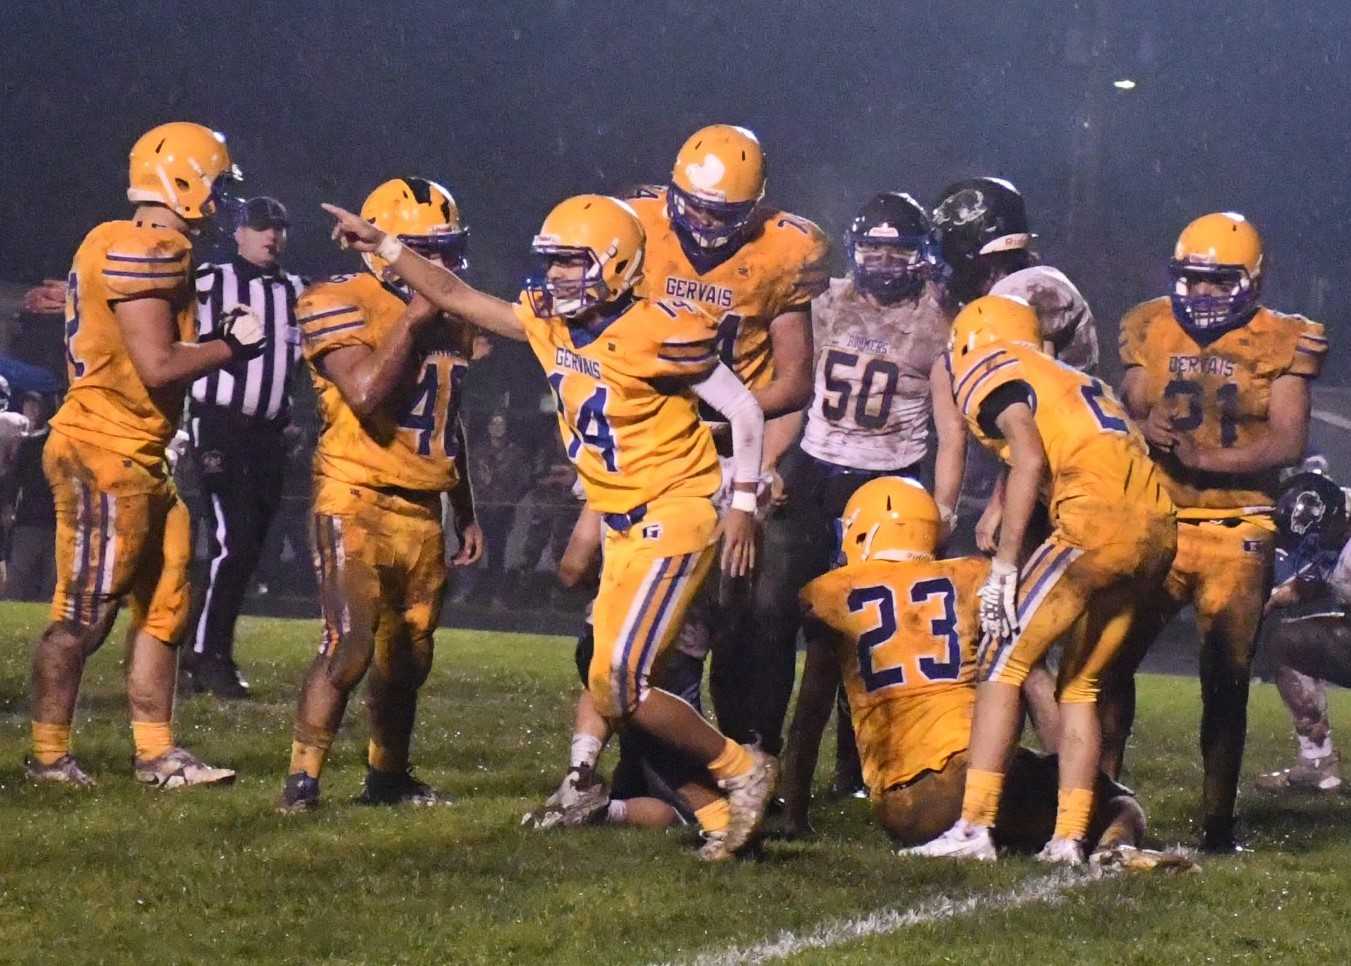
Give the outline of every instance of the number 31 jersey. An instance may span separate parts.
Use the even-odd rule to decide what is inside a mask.
[[[1244,446],[1266,430],[1272,382],[1286,374],[1314,379],[1319,373],[1328,348],[1323,326],[1298,315],[1287,315],[1261,307],[1248,322],[1202,347],[1176,321],[1168,298],[1157,298],[1135,307],[1123,318],[1120,328],[1120,356],[1124,368],[1139,367],[1144,371],[1148,406],[1165,405],[1175,429],[1190,432],[1198,444],[1208,447]],[[1218,518],[1270,511],[1275,502],[1278,477],[1277,469],[1246,474],[1215,474],[1187,470],[1165,454],[1156,454],[1166,485],[1183,518]]]
[[[988,572],[988,562],[975,558],[896,562],[870,561],[842,567],[812,581],[800,592],[804,612],[838,632],[836,651],[858,741],[865,783],[875,797],[927,770],[940,771],[950,758],[968,748],[975,691],[975,651],[978,638],[977,593]]]
[[[698,421],[698,399],[687,386],[706,377],[717,365],[712,320],[698,308],[681,300],[634,299],[624,311],[598,331],[571,326],[561,317],[537,318],[524,294],[515,307],[531,347],[544,370],[556,402],[560,432],[569,457],[576,466],[590,507],[602,513],[628,513],[662,496],[711,497],[721,484],[721,470],[710,431]]]
[[[917,297],[880,307],[863,298],[849,279],[831,279],[829,288],[811,303],[815,349],[814,396],[809,408],[801,447],[812,457],[842,466],[870,470],[902,469],[920,461],[927,452],[931,406],[929,375],[932,366],[947,347],[949,320],[931,287],[926,285]]]
[[[296,308],[304,355],[310,363],[323,424],[314,455],[315,476],[367,488],[398,488],[422,492],[449,491],[459,482],[455,462],[459,440],[459,388],[468,365],[467,330],[462,326],[451,327],[443,320],[434,321],[419,335],[406,383],[374,413],[362,419],[351,409],[337,385],[322,374],[321,360],[328,352],[356,344],[374,350],[402,316],[406,304],[369,273],[336,277],[313,285],[301,295]]]

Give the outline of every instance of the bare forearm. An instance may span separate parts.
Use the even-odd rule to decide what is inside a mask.
[[[788,817],[805,823],[810,809],[812,779],[819,754],[820,742],[831,713],[839,679],[839,672],[833,655],[820,645],[809,648],[798,700],[789,730],[784,765],[783,793]],[[813,629],[813,636],[827,633],[817,624]]]
[[[501,336],[516,340],[524,340],[524,332],[509,304],[474,288],[449,270],[422,257],[405,246],[390,267],[413,289],[442,311]]]
[[[938,443],[935,461],[934,497],[937,504],[950,510],[955,508],[959,499],[965,466],[966,440],[961,422],[957,422],[955,431],[950,427],[938,426]]]
[[[1307,422],[1304,431],[1279,432],[1270,429],[1256,440],[1244,446],[1198,448],[1195,468],[1204,472],[1221,473],[1250,473],[1288,466],[1298,462],[1305,450],[1307,442]]]
[[[776,468],[781,458],[799,437],[804,417],[803,411],[795,411],[767,421],[764,428],[762,464],[765,470],[772,470]]]
[[[233,359],[229,345],[220,339],[201,343],[174,342],[158,350],[143,351],[139,360],[136,354],[132,353],[133,363],[144,384],[151,389],[161,388],[194,380],[198,377],[227,365]]]
[[[413,330],[402,318],[381,343],[352,368],[346,380],[340,385],[348,403],[359,416],[369,416],[391,396],[403,380],[415,342]]]
[[[1037,503],[1044,469],[1044,459],[1030,456],[1019,463],[1016,458],[1005,479],[1003,495],[1003,512],[1000,527],[997,558],[1011,564],[1018,564],[1027,530]]]

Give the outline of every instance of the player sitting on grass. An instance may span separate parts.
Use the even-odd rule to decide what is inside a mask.
[[[845,508],[843,543],[846,565],[808,583],[801,596],[804,613],[819,633],[811,634],[804,677],[786,757],[783,790],[790,827],[809,832],[810,788],[821,731],[828,720],[841,676],[847,691],[866,783],[876,816],[898,846],[913,846],[933,839],[956,822],[961,813],[976,693],[975,668],[979,631],[979,590],[989,571],[988,561],[974,557],[934,559],[941,524],[937,503],[918,483],[898,477],[883,477],[858,489]],[[1019,747],[1012,756],[993,832],[998,844],[1030,852],[1049,841],[1056,821],[1057,759]],[[1088,840],[1096,851],[1139,844],[1145,830],[1145,815],[1131,791],[1099,774],[1094,786]]]

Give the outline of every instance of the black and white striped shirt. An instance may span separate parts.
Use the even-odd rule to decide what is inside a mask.
[[[267,348],[262,355],[249,361],[241,377],[223,369],[215,370],[192,383],[190,407],[215,406],[246,416],[280,422],[288,417],[291,404],[292,381],[300,354],[300,341],[294,306],[305,284],[299,276],[281,271],[266,272],[237,257],[228,262],[203,264],[197,268],[195,276],[199,338],[211,334],[222,311],[237,304],[249,307],[264,324]]]

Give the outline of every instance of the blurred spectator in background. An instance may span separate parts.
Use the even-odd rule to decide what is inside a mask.
[[[305,597],[312,597],[316,592],[309,537],[311,473],[310,468],[314,445],[312,435],[298,425],[290,424],[283,431],[286,448],[286,466],[280,506],[272,522],[255,575],[256,581],[254,592],[259,596],[281,593]]]
[[[498,597],[504,575],[508,540],[516,507],[530,486],[529,460],[525,449],[513,440],[507,415],[499,411],[488,420],[486,439],[476,441],[470,451],[470,472],[476,498],[477,519],[484,534],[485,552],[483,563],[475,570],[463,571],[456,577],[462,582],[452,598],[455,603],[465,603],[475,590],[485,591],[492,598]]]
[[[55,513],[51,491],[42,470],[42,451],[49,434],[48,421],[55,410],[56,402],[52,395],[29,391],[22,397],[21,410],[29,425],[29,432],[20,440],[10,480],[10,499],[5,500],[5,512],[12,515],[7,581],[4,595],[11,600],[50,600],[54,591],[54,569]]]
[[[518,503],[507,545],[507,574],[500,586],[497,599],[509,607],[529,603],[535,606],[548,606],[557,587],[553,574],[567,544],[581,507],[573,492],[577,476],[557,434],[551,434],[546,444],[537,452],[531,486]]]
[[[211,562],[190,635],[191,650],[180,659],[185,692],[208,691],[220,698],[248,698],[250,689],[234,660],[234,628],[262,551],[265,537],[280,502],[287,447],[283,432],[289,424],[293,380],[300,354],[295,305],[305,282],[281,267],[289,223],[286,209],[278,200],[263,196],[250,199],[239,209],[234,236],[237,252],[228,260],[200,265],[196,272],[199,339],[210,339],[225,318],[244,307],[264,324],[265,350],[247,363],[210,372],[192,384],[188,406],[192,458],[201,492],[201,516],[209,542]]]
[[[7,566],[10,550],[11,525],[13,517],[14,477],[20,446],[29,430],[29,422],[21,413],[12,411],[10,385],[4,377],[0,375],[0,590],[6,584]]]

